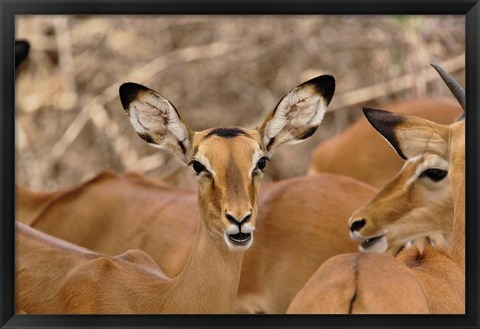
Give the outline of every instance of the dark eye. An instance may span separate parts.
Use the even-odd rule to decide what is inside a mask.
[[[206,170],[205,166],[203,165],[199,162],[195,160],[194,159],[191,163],[193,168],[198,176],[201,172]]]
[[[427,177],[432,180],[435,181],[439,181],[446,177],[448,171],[440,169],[434,168],[430,169],[428,169],[422,172],[421,176],[419,177]]]
[[[263,171],[266,166],[267,161],[270,160],[265,156],[260,159],[259,160],[257,163],[257,168],[262,171]]]

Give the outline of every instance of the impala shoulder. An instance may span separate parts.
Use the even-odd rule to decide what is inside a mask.
[[[136,249],[130,249],[123,253],[114,257],[114,259],[126,262],[142,270],[156,273],[162,275],[164,275],[163,271],[160,268],[150,255],[142,250]]]

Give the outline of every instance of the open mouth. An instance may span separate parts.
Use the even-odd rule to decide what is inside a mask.
[[[251,239],[251,233],[244,233],[240,232],[236,234],[229,234],[228,237],[231,242],[237,245],[246,245]]]
[[[383,239],[381,238],[385,237],[382,235],[380,236],[374,237],[364,240],[360,245],[362,249],[367,249],[371,248],[377,243]]]

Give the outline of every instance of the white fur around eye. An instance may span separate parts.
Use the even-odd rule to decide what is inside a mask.
[[[264,152],[260,150],[258,150],[253,154],[252,161],[252,165],[250,169],[250,174],[252,174],[256,167],[259,160],[264,156],[265,156]]]
[[[207,157],[198,153],[195,155],[193,160],[200,162],[206,169],[209,173],[210,172],[213,177],[217,176],[211,165]]]
[[[436,155],[428,155],[424,156],[424,160],[418,164],[414,174],[410,177],[406,183],[407,186],[411,185],[412,183],[416,181],[425,170],[432,168],[436,168],[448,171],[449,167],[449,162]],[[409,162],[414,162],[423,156],[418,156],[407,160]]]

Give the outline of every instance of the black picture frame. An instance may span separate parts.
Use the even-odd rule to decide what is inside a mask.
[[[218,327],[226,328],[249,327],[295,328],[306,327],[345,328],[370,328],[374,327],[407,328],[433,327],[438,328],[478,328],[480,309],[478,301],[479,291],[478,280],[479,256],[478,241],[480,237],[478,224],[479,156],[479,92],[480,5],[477,0],[367,0],[305,0],[299,1],[289,0],[277,1],[261,0],[238,1],[216,0],[204,1],[186,0],[100,1],[86,0],[76,1],[60,0],[46,1],[1,0],[1,76],[2,82],[0,90],[1,105],[0,118],[1,131],[0,135],[1,145],[0,207],[2,214],[0,225],[1,246],[0,261],[1,278],[0,293],[1,298],[0,321],[2,328],[35,328],[80,327],[84,328],[113,327],[144,328],[149,327],[172,328],[203,327],[207,328]],[[155,316],[127,315],[14,315],[14,183],[15,179],[14,148],[14,66],[14,45],[15,15],[34,15],[122,14],[143,15],[196,14],[245,15],[268,14],[353,14],[360,15],[365,14],[382,15],[401,14],[444,15],[449,14],[466,15],[466,90],[467,100],[466,123],[467,127],[466,204],[466,315],[412,315],[408,316],[394,315],[385,316],[367,315],[363,316],[291,315],[218,315],[214,316],[198,315],[189,316],[159,315]]]

